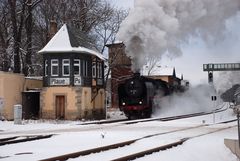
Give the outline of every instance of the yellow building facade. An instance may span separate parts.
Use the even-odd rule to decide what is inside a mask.
[[[92,93],[92,88],[82,87],[47,87],[43,89],[41,93],[40,106],[42,118],[49,119],[65,119],[69,120],[84,119],[100,119],[105,118],[105,104],[104,99],[105,101],[105,93],[103,89],[99,90],[97,95],[95,97],[93,91]]]
[[[13,73],[0,71],[0,115],[4,117],[4,118],[8,120],[12,120],[14,117],[14,105],[18,104],[22,104],[22,93],[25,91],[33,89],[37,89],[42,88],[42,80],[31,78],[25,78],[24,75]]]

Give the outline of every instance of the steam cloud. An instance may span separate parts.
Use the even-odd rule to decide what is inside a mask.
[[[223,36],[223,32],[225,29],[225,21],[238,13],[240,6],[240,0],[161,0],[135,0],[135,7],[124,21],[121,26],[116,39],[122,40],[126,46],[126,54],[131,57],[133,61],[133,70],[135,71],[140,69],[146,62],[149,57],[154,58],[160,58],[163,54],[167,53],[172,57],[176,57],[181,55],[181,43],[187,43],[191,36],[197,36],[201,38],[205,41],[213,41],[219,39],[219,36]]]
[[[227,72],[220,72],[218,77],[217,77],[215,82],[214,80],[214,84],[215,88],[219,91],[216,92],[221,93],[222,93],[231,88],[233,88],[231,87],[237,84],[240,84],[240,75],[239,71],[235,71],[229,72],[229,71]]]
[[[174,116],[184,114],[188,114],[197,112],[210,111],[211,111],[217,108],[217,105],[222,103],[222,102],[219,97],[215,105],[211,99],[211,95],[212,96],[216,95],[215,90],[213,86],[205,85],[198,85],[198,86],[191,88],[185,92],[183,93],[175,93],[172,95],[165,97],[160,98],[162,99],[155,99],[154,101],[155,107],[156,107],[154,111],[153,116],[165,116],[163,117],[170,116]]]

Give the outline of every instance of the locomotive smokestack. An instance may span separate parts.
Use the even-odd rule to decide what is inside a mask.
[[[134,75],[134,77],[140,77],[140,72],[135,72]]]

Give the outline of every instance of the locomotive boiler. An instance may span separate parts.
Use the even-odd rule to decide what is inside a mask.
[[[169,94],[170,92],[169,86],[168,86],[167,82],[161,80],[157,80],[150,78],[145,77],[140,75],[139,73],[135,73],[134,76],[128,79],[123,83],[118,85],[119,106],[120,110],[124,112],[126,116],[130,119],[141,118],[149,118],[151,115],[153,110],[154,98],[158,97],[159,98]]]

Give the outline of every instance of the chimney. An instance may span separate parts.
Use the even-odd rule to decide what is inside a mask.
[[[51,20],[50,23],[50,40],[57,32],[57,22],[55,20]]]
[[[134,77],[140,77],[140,72],[136,71],[138,72],[133,73]]]

